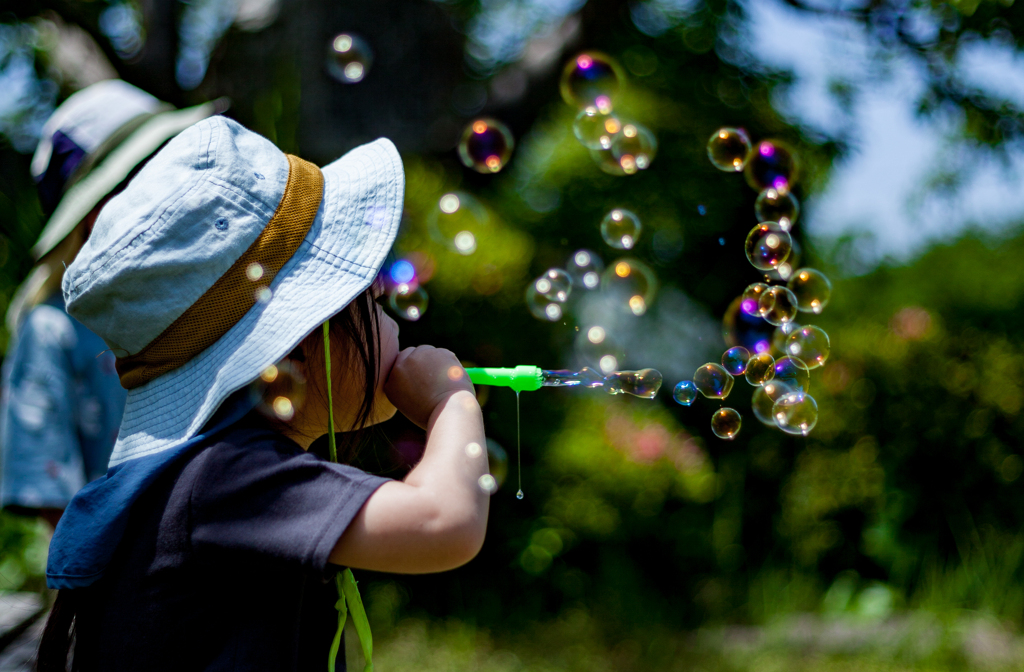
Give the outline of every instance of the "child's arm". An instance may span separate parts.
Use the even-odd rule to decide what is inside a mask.
[[[466,563],[478,553],[483,543],[488,515],[489,495],[480,488],[477,480],[488,471],[482,414],[467,376],[455,356],[449,351],[426,346],[402,350],[390,374],[385,390],[392,403],[415,423],[427,429],[427,443],[422,459],[402,482],[389,482],[380,487],[369,499],[334,547],[329,560],[334,564],[379,571],[406,573],[423,573],[449,570]]]

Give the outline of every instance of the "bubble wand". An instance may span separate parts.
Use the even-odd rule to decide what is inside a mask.
[[[343,571],[335,574],[335,582],[339,598],[334,606],[338,612],[338,627],[329,650],[328,671],[335,672],[337,655],[340,648],[349,608],[351,608],[352,618],[359,640],[365,660],[364,672],[373,672],[372,655],[372,634],[358,588],[351,569],[346,567]],[[331,382],[331,362],[329,332],[329,322],[325,321],[322,326],[324,339],[324,350],[327,386],[328,414],[328,440],[330,461],[337,463],[338,461],[333,413],[333,404]]]
[[[587,367],[575,372],[567,370],[544,370],[535,366],[524,365],[511,368],[467,368],[466,372],[473,384],[509,387],[516,392],[517,404],[517,466],[519,474],[519,488],[516,494],[517,499],[523,499],[521,476],[521,437],[519,417],[519,394],[524,391],[534,391],[544,387],[570,387],[603,388],[611,395],[628,394],[653,400],[662,385],[662,374],[655,369],[644,369],[637,371],[618,371],[605,376]]]

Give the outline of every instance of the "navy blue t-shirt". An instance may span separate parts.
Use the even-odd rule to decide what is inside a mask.
[[[81,591],[77,618],[76,667],[84,671],[226,671],[323,672],[337,624],[335,566],[327,562],[332,548],[371,494],[387,480],[346,465],[333,464],[248,417],[169,469],[134,505],[127,530],[102,580]],[[340,654],[337,669],[344,670],[344,655]]]

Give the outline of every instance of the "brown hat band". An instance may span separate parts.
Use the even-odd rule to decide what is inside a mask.
[[[164,331],[137,354],[117,358],[116,368],[124,389],[133,389],[183,365],[221,338],[253,307],[260,292],[269,286],[276,274],[293,255],[307,234],[316,216],[323,195],[323,174],[315,165],[295,156],[287,155],[290,169],[284,193],[274,215],[257,238],[235,263],[204,294]]]

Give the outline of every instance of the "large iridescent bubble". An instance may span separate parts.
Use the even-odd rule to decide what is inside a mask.
[[[367,42],[357,34],[347,32],[336,35],[329,44],[326,65],[327,71],[335,80],[347,84],[353,84],[362,81],[368,73],[373,61],[373,54]]]
[[[770,187],[779,192],[787,193],[798,177],[798,164],[795,156],[785,143],[775,140],[763,140],[755,146],[745,167],[745,176],[751,187],[760,192]]]
[[[606,54],[596,51],[587,51],[577,55],[567,63],[563,71],[560,83],[560,90],[564,101],[581,109],[591,106],[609,111],[624,79],[623,71],[616,61]]]
[[[748,259],[755,268],[762,271],[770,271],[775,269],[786,260],[792,250],[792,240],[790,234],[786,231],[776,222],[762,222],[751,229],[745,241],[745,252]]]
[[[751,143],[747,134],[743,129],[728,127],[723,127],[716,131],[709,139],[707,145],[707,154],[712,164],[720,170],[727,172],[739,172],[743,170],[751,150]]]

